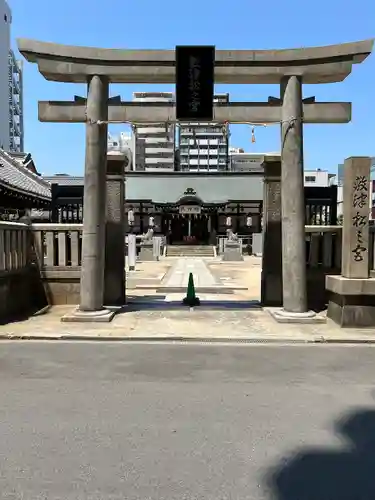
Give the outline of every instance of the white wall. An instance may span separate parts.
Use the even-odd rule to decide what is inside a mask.
[[[330,175],[328,171],[316,170],[304,170],[304,183],[305,187],[326,187],[330,186]]]
[[[11,12],[8,5],[5,0],[0,0],[0,148],[2,145],[4,149],[8,150],[9,146],[9,111],[8,94],[9,90],[8,79],[8,56],[10,48],[10,36]]]

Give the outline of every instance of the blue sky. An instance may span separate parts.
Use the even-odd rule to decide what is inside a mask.
[[[232,0],[165,0],[157,2],[153,0],[113,0],[106,2],[99,0],[8,0],[13,14],[12,36],[15,49],[17,36],[60,43],[115,48],[172,48],[181,44],[213,44],[219,49],[269,49],[324,45],[360,40],[375,37],[375,0],[317,0],[313,2],[305,0]],[[304,87],[304,97],[314,95],[321,101],[353,101],[353,121],[347,125],[308,125],[304,127],[305,151],[305,168],[334,170],[345,157],[356,155],[375,156],[375,100],[372,96],[375,82],[375,56],[371,56],[361,65],[355,66],[352,74],[344,83]],[[24,70],[25,112],[25,149],[33,154],[38,170],[44,174],[61,173],[82,174],[84,166],[84,124],[54,124],[38,123],[37,100],[71,100],[75,94],[86,95],[85,85],[46,82],[38,72],[36,65],[25,63]],[[279,125],[256,129],[256,144],[251,144],[251,132],[248,126],[231,126],[231,144],[252,152],[278,151],[280,147]],[[230,92],[231,100],[265,100],[270,95],[278,95],[278,86],[234,85],[218,85],[216,90]],[[127,85],[112,85],[111,95],[120,95],[129,101],[134,90],[174,90],[173,86]],[[126,126],[110,126],[110,132],[114,134]]]

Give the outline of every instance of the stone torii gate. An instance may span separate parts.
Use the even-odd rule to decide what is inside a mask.
[[[281,123],[281,163],[283,309],[275,314],[275,318],[281,320],[311,321],[315,314],[307,309],[304,188],[303,181],[303,123],[348,123],[351,119],[351,103],[316,103],[314,97],[302,99],[302,84],[332,83],[342,81],[351,73],[353,64],[363,62],[372,50],[373,40],[322,47],[267,51],[241,50],[217,50],[215,56],[215,82],[229,84],[280,84],[280,98],[270,97],[267,102],[214,104],[214,121],[237,123]],[[103,307],[104,265],[105,186],[107,126],[108,122],[161,123],[175,122],[175,107],[169,103],[150,104],[123,102],[117,97],[109,98],[109,83],[145,83],[166,84],[175,82],[175,50],[119,50],[69,46],[24,39],[18,39],[18,48],[28,61],[37,63],[40,72],[47,80],[63,82],[88,83],[87,99],[77,97],[73,102],[39,102],[39,120],[49,122],[86,122],[86,142],[84,220],[82,254],[81,295],[80,305],[71,320],[110,320],[113,314]]]

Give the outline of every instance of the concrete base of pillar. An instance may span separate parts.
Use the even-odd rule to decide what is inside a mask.
[[[62,322],[79,322],[106,323],[111,322],[115,314],[115,310],[104,309],[97,311],[81,311],[78,306],[74,311],[63,316],[61,319]]]
[[[303,324],[324,323],[326,322],[326,318],[322,316],[317,315],[314,311],[309,311],[302,313],[296,313],[288,312],[283,309],[278,309],[276,310],[269,310],[270,315],[279,323],[294,323]]]
[[[141,244],[141,247],[139,255],[139,260],[142,261],[155,261],[156,259],[155,255],[154,254],[154,249],[153,242],[145,242]]]
[[[227,241],[225,245],[224,252],[222,258],[223,261],[231,262],[231,261],[235,262],[242,261],[244,260],[243,256],[241,252],[241,247],[239,242],[231,242]]]
[[[341,327],[346,328],[354,327],[356,328],[375,327],[375,278],[345,278],[341,276],[326,276],[326,288],[329,293],[329,298],[327,316]]]

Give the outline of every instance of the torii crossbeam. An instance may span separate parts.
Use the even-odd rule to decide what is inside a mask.
[[[236,123],[267,124],[280,123],[282,119],[282,104],[280,99],[270,97],[268,102],[233,102],[224,105],[214,104],[213,120],[217,123]],[[169,103],[146,104],[134,102],[122,102],[119,95],[108,100],[108,122],[123,123],[176,123],[176,107]],[[315,102],[315,98],[307,98],[303,104],[303,122],[310,124],[348,123],[351,119],[351,102]],[[39,120],[43,122],[82,123],[87,121],[86,98],[75,97],[75,101],[39,101]]]

